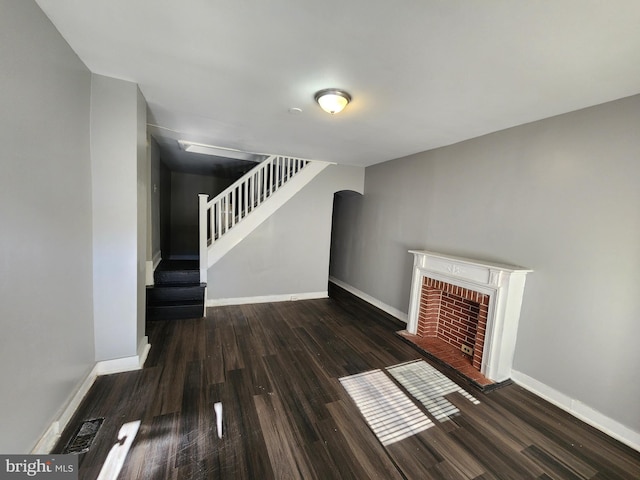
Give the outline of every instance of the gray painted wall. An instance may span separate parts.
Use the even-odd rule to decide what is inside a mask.
[[[146,136],[140,141],[141,122],[146,122],[146,117],[142,117],[141,93],[134,83],[93,74],[91,94],[91,153],[93,188],[93,224],[94,312],[96,360],[100,361],[135,356],[139,342],[144,333],[144,302],[146,243],[146,195],[141,177],[144,161],[139,159],[143,152],[145,157]]]
[[[323,292],[327,290],[333,204],[334,193],[343,190],[363,191],[364,168],[332,165],[328,167],[226,255],[208,271],[207,295],[209,299],[236,298]]]
[[[210,195],[210,199],[219,193],[232,183],[232,179],[224,178],[208,175],[192,174],[174,171],[171,174],[171,208],[170,219],[171,223],[170,256],[191,256],[197,259],[199,251],[198,242],[199,229],[198,194],[202,193]]]
[[[147,260],[150,261],[161,256],[161,221],[160,210],[161,168],[160,151],[158,143],[154,138],[149,136],[150,177],[148,199],[149,197],[149,221],[147,225],[149,241],[148,246]]]
[[[164,162],[160,160],[160,186],[159,195],[160,205],[159,209],[160,219],[160,245],[162,258],[169,258],[171,251],[171,172]]]
[[[0,174],[0,368],[0,453],[29,453],[94,365],[92,282],[92,215],[89,125],[91,74],[33,1],[0,0]]]
[[[147,122],[147,105],[144,97],[136,83],[136,115],[135,119],[136,133],[136,154],[137,174],[136,178],[137,186],[137,239],[137,287],[136,291],[137,301],[137,317],[135,337],[136,343],[136,354],[140,354],[141,350],[148,342],[145,335],[146,329],[146,262],[148,254],[148,238],[147,231],[149,219],[149,189],[151,174],[150,157],[148,151]]]
[[[410,248],[426,249],[525,266],[536,270],[527,280],[513,368],[585,404],[640,433],[638,366],[640,362],[640,304],[637,291],[640,284],[640,134],[640,96],[636,96],[507,130],[443,148],[366,168],[365,197],[341,197],[334,226],[340,251],[334,251],[331,273],[337,278],[402,311],[407,312],[412,258],[406,251]]]

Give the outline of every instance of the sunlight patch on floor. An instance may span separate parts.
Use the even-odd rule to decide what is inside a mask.
[[[370,427],[383,445],[388,445],[423,431],[433,426],[432,422],[401,390],[382,370],[375,370],[359,374],[340,378],[340,382],[356,404]]]
[[[387,371],[413,396],[424,405],[431,415],[441,422],[446,420],[451,416],[459,413],[459,409],[443,397],[454,392],[458,392],[474,404],[479,404],[479,401],[436,369],[424,361],[419,360],[388,367]]]

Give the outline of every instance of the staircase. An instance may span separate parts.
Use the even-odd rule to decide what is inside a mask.
[[[147,287],[147,320],[170,320],[202,317],[205,313],[205,293],[208,269],[306,185],[331,163],[271,155],[211,200],[205,194],[199,195],[199,260],[189,261],[162,260],[154,273],[154,286]]]
[[[146,303],[147,307],[146,314],[148,321],[161,320],[169,320],[193,318],[199,318],[204,316],[204,302],[206,285],[200,283],[199,265],[197,260],[189,261],[162,260],[154,273],[154,285],[146,288]]]
[[[271,155],[266,159],[211,200],[204,194],[199,196],[199,256],[200,282],[207,282],[207,269],[212,266],[252,231],[269,217],[331,163],[275,155]]]

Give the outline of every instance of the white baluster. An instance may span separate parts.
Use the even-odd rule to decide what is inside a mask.
[[[248,202],[249,198],[248,191],[248,187],[249,187],[248,183],[249,179],[243,183],[244,206],[242,214],[242,217],[246,216],[248,212]]]
[[[267,184],[267,169],[269,164],[265,166],[262,170],[261,175],[262,173],[262,186],[260,194],[260,199],[259,203],[263,203],[261,202],[266,198]]]
[[[254,208],[256,203],[255,198],[255,192],[256,176],[255,174],[251,176],[250,191],[250,199],[251,205],[250,209],[252,212]]]
[[[208,194],[199,194],[199,258],[200,282],[206,282],[208,262],[207,254],[208,250],[208,244],[207,240],[209,235],[209,226],[207,225],[208,213]]]
[[[230,193],[230,202],[228,207],[229,213],[231,217],[230,224],[230,228],[234,226],[235,224],[235,217],[234,210],[237,199],[236,198],[236,189],[234,188]]]
[[[208,223],[204,231],[206,236],[204,245],[212,244],[231,229],[258,206],[263,202],[307,165],[310,161],[286,156],[270,156],[254,169],[223,191],[215,198],[206,204],[205,215]],[[199,232],[201,238],[203,233]]]
[[[221,200],[218,200],[215,204],[215,229],[214,229],[212,241],[215,242],[216,238],[220,236],[222,232],[221,217]]]

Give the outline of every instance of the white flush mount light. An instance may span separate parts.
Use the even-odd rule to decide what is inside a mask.
[[[198,143],[185,140],[178,140],[178,143],[181,149],[187,152],[234,159],[252,161],[260,161],[266,157],[264,155],[241,151],[223,147]]]
[[[183,140],[178,140],[179,145],[183,150],[187,152],[218,156],[225,156],[221,148],[211,145],[204,144]]]
[[[316,93],[314,97],[316,101],[324,111],[333,115],[343,110],[351,100],[351,96],[347,92],[337,89],[324,89]]]

